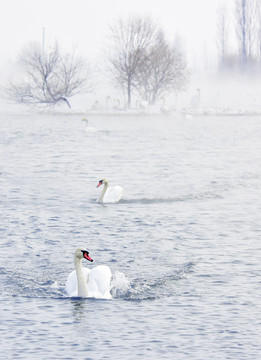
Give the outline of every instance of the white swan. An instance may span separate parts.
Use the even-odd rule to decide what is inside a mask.
[[[193,119],[193,115],[192,115],[188,113],[185,114],[185,119],[188,120],[189,120]]]
[[[81,120],[86,123],[85,132],[96,132],[97,130],[96,128],[92,127],[89,126],[88,119],[84,118]]]
[[[109,299],[111,298],[110,290],[111,272],[110,268],[105,265],[100,265],[96,267],[91,270],[82,266],[82,259],[84,258],[92,262],[93,261],[89,255],[89,252],[80,248],[77,248],[74,255],[74,260],[75,270],[71,272],[68,276],[66,284],[66,292],[68,296],[73,297],[81,297],[85,298],[89,297]]]
[[[136,108],[140,110],[145,110],[147,109],[149,104],[148,101],[144,100],[142,100],[142,101],[138,99],[137,101],[136,99]]]
[[[166,100],[163,96],[159,99],[161,99],[162,103],[160,107],[160,111],[165,114],[170,113],[170,107],[167,105]]]
[[[97,200],[100,203],[115,203],[119,201],[122,197],[123,192],[123,188],[121,186],[117,185],[108,188],[109,184],[108,180],[104,178],[105,179],[100,180],[97,186],[98,187],[104,184],[104,187],[101,194]]]

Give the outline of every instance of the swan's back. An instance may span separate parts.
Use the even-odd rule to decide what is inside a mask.
[[[105,193],[103,200],[104,203],[115,203],[119,201],[122,197],[123,193],[123,189],[121,186],[117,185],[110,187],[110,185]]]
[[[88,126],[85,128],[85,132],[88,133],[93,132],[97,132],[97,129],[93,127]]]
[[[88,291],[88,295],[91,297],[100,298],[104,298],[108,299],[111,298],[110,290],[111,272],[110,268],[108,266],[104,265],[99,265],[90,271],[89,276],[89,281],[87,285]]]

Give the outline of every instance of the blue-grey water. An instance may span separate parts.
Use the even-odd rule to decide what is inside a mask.
[[[259,360],[261,356],[261,178],[261,118],[244,116],[232,117],[195,117],[189,120],[179,116],[89,116],[89,125],[96,128],[96,132],[86,133],[80,115],[6,114],[0,115],[0,289],[0,359],[111,359],[115,360],[146,359],[172,359],[191,360],[214,359]],[[113,275],[111,300],[68,298],[64,291],[67,276],[73,269],[73,252],[81,244],[85,245],[95,262],[83,264],[90,267],[103,263],[111,267]],[[96,187],[101,177],[107,177],[112,185],[121,185],[125,189],[121,203],[102,205],[95,202],[101,190]]]

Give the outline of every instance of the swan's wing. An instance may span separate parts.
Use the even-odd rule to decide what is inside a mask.
[[[65,287],[66,292],[68,296],[73,297],[77,297],[78,295],[78,286],[77,279],[76,270],[74,270],[68,275]],[[91,270],[84,267],[83,268],[83,273],[86,283],[88,279],[88,275],[90,271]]]
[[[123,188],[121,186],[117,185],[116,185],[112,187],[108,187],[108,188],[104,196],[104,197],[103,201],[107,203],[114,203],[119,201],[122,197],[123,192]]]
[[[110,268],[108,266],[104,265],[99,265],[90,271],[89,276],[89,281],[87,285],[88,290],[88,294],[90,297],[101,298],[107,298],[107,299],[111,298],[110,290],[111,272]]]
[[[93,127],[89,127],[89,125],[86,129],[86,132],[97,132],[97,129]]]
[[[65,287],[66,292],[68,296],[77,296],[78,291],[77,282],[76,271],[74,270],[68,275]]]

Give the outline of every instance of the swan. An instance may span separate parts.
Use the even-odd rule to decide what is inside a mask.
[[[74,255],[74,260],[75,270],[71,272],[68,276],[65,287],[67,295],[71,297],[80,297],[84,298],[91,297],[109,299],[111,298],[110,290],[111,272],[110,268],[105,265],[101,265],[97,266],[91,270],[82,266],[82,259],[86,258],[85,259],[91,262],[93,262],[92,258],[89,256],[89,252],[87,250],[80,248],[76,248]]]
[[[163,97],[161,97],[162,103],[160,107],[160,110],[161,112],[166,114],[170,112],[170,109],[166,102],[166,99]]]
[[[88,119],[84,118],[81,120],[86,123],[85,132],[96,132],[97,131],[96,128],[92,127],[91,128],[88,124]]]
[[[123,188],[121,186],[117,185],[116,185],[112,187],[108,187],[109,185],[109,183],[107,179],[105,178],[101,180],[100,180],[97,186],[98,187],[104,184],[104,187],[101,193],[101,194],[97,200],[97,202],[102,203],[115,203],[119,201],[122,197],[123,192]]]
[[[114,99],[113,102],[113,109],[118,110],[120,109],[120,100],[118,99]]]
[[[185,115],[185,119],[188,120],[189,120],[193,119],[193,115],[186,113]]]
[[[108,95],[106,98],[106,109],[109,110],[111,109],[111,96]]]
[[[149,104],[148,101],[144,100],[142,100],[142,101],[138,99],[137,101],[136,99],[136,108],[140,110],[145,110],[147,109]]]

